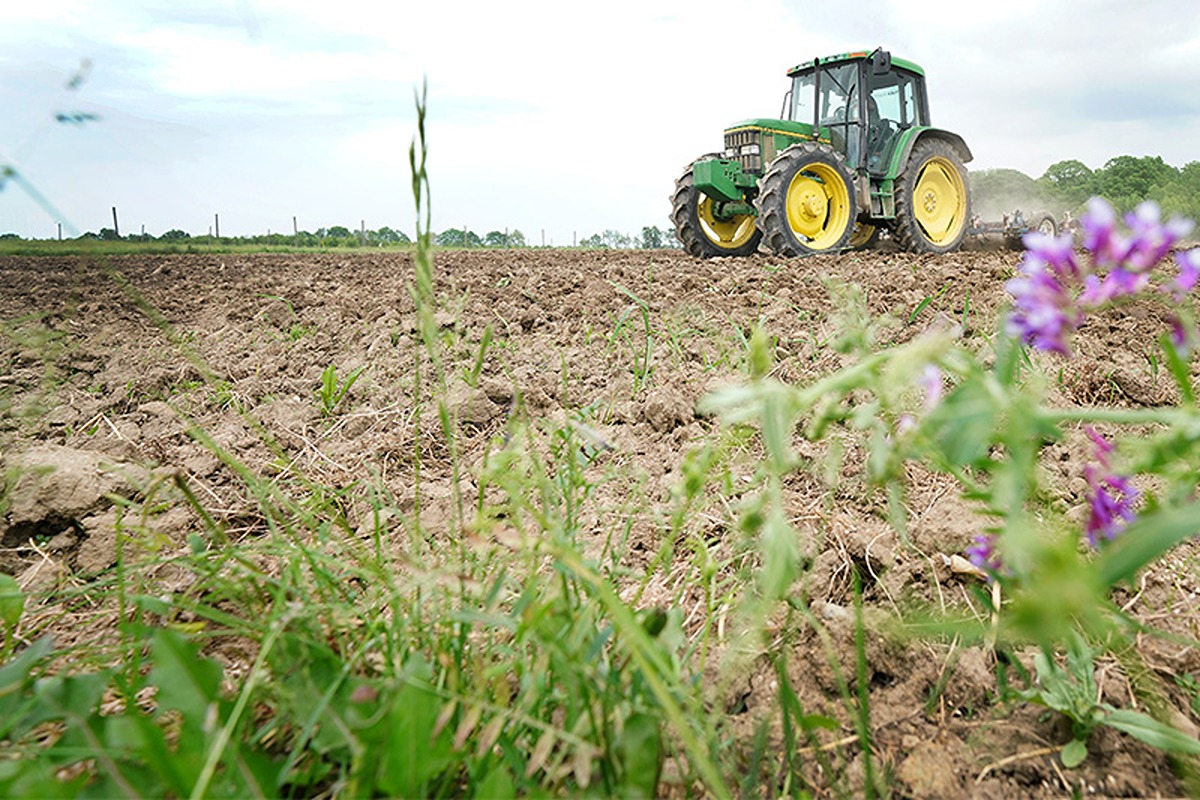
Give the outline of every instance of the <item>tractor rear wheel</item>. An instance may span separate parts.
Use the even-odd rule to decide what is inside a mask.
[[[958,249],[965,234],[970,213],[969,194],[965,168],[957,151],[948,143],[935,139],[925,139],[915,144],[901,181],[901,186],[896,195],[896,215],[894,231],[901,247],[911,252],[924,253],[946,253]]]
[[[836,253],[847,247],[855,227],[856,207],[852,178],[841,155],[828,146],[812,142],[802,142],[786,148],[771,164],[759,183],[760,191],[755,203],[758,213],[758,227],[763,230],[768,246],[777,254],[784,256],[801,256],[819,253]]]
[[[693,166],[689,165],[678,180],[673,194],[671,218],[675,226],[676,234],[686,252],[695,257],[708,258],[727,256],[746,256],[756,253],[763,235],[755,226],[755,216],[751,214],[736,214],[723,218],[719,214],[719,208],[712,198],[694,187]],[[720,154],[702,156],[698,161],[720,158]]]

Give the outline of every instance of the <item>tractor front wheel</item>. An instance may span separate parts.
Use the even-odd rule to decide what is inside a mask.
[[[878,243],[880,236],[880,228],[860,221],[854,227],[848,243],[849,248],[856,251],[869,250],[874,249]]]
[[[783,256],[801,256],[819,253],[836,253],[847,247],[855,227],[856,207],[852,178],[841,155],[828,146],[812,142],[803,142],[788,147],[771,164],[759,183],[760,191],[755,203],[758,213],[758,225],[772,251]]]
[[[947,253],[958,249],[966,232],[970,206],[965,167],[957,151],[948,143],[935,139],[925,139],[915,144],[904,173],[900,179],[902,185],[896,195],[896,214],[894,232],[902,249],[918,253]]]
[[[763,235],[755,226],[755,217],[751,214],[736,214],[724,216],[719,213],[719,205],[710,197],[694,187],[693,166],[689,165],[678,180],[672,198],[671,218],[675,226],[676,234],[686,252],[695,257],[708,258],[727,256],[747,256],[756,253]],[[720,159],[720,155],[709,155],[697,160]]]

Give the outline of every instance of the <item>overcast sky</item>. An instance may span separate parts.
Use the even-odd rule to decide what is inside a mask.
[[[0,30],[0,164],[9,164],[79,231],[111,227],[111,207],[118,206],[122,233],[207,232],[218,213],[223,236],[291,231],[293,215],[302,229],[387,225],[411,233],[414,225],[407,151],[415,130],[414,91],[427,76],[433,229],[522,230],[530,242],[562,244],[609,228],[634,234],[647,224],[666,228],[672,182],[692,158],[721,148],[723,127],[748,116],[778,116],[789,67],[816,56],[882,46],[925,67],[934,124],[961,133],[975,154],[969,169],[1011,167],[1037,178],[1055,161],[1075,158],[1096,169],[1116,155],[1159,155],[1175,167],[1200,159],[1200,5],[1193,0],[1059,1],[867,0],[827,3],[774,0],[609,0],[597,3],[337,0],[38,0],[21,3],[7,1]],[[57,219],[10,181],[0,193],[0,231],[43,238],[55,236]],[[55,122],[58,113],[99,116],[80,124]],[[64,87],[89,62],[77,90]]]

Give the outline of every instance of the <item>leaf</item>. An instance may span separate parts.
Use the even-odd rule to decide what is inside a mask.
[[[50,652],[52,644],[51,639],[47,636],[36,641],[21,653],[17,658],[0,668],[0,740],[8,739],[12,735],[19,735],[38,723],[42,719],[29,713],[35,704],[27,691],[34,681],[33,671],[34,665]]]
[[[1087,759],[1088,754],[1086,744],[1086,740],[1080,739],[1074,739],[1062,748],[1060,755],[1063,766],[1069,769],[1077,767]]]
[[[543,767],[557,738],[556,733],[552,730],[547,730],[542,735],[534,747],[526,766],[525,775],[527,778],[531,777],[539,770]]]
[[[623,796],[655,798],[661,767],[662,748],[660,726],[657,718],[646,713],[634,713],[626,721],[621,745],[625,770]]]
[[[21,617],[24,609],[25,596],[16,580],[11,576],[4,574],[0,574],[0,621],[10,633],[15,628]]]
[[[778,503],[773,503],[765,522],[761,537],[762,559],[762,589],[765,596],[772,599],[777,599],[785,596],[800,573],[800,554],[796,531],[792,528]]]
[[[19,689],[19,688],[32,680],[31,673],[34,664],[50,652],[52,645],[52,640],[48,635],[39,639],[23,651],[12,661],[0,668],[0,700]]]
[[[1145,514],[1134,521],[1126,528],[1119,538],[1105,546],[1096,564],[1098,574],[1104,586],[1111,586],[1121,581],[1133,581],[1139,571],[1147,565],[1156,560],[1174,546],[1200,532],[1200,502],[1194,502],[1184,506]]]
[[[408,797],[424,796],[428,794],[427,783],[441,773],[451,761],[452,745],[451,732],[445,728],[435,732],[438,721],[444,708],[444,701],[424,683],[430,672],[429,666],[419,659],[404,668],[410,680],[395,697],[388,714],[386,746],[381,759],[378,788],[388,795]]]
[[[1200,755],[1200,741],[1150,717],[1145,714],[1125,709],[1112,709],[1105,716],[1102,722],[1162,750]]]
[[[841,726],[839,722],[829,717],[817,714],[810,714],[799,717],[798,722],[802,729],[806,731],[811,731],[819,728],[827,730],[839,730]]]
[[[947,460],[956,465],[979,464],[987,459],[997,425],[999,413],[995,400],[988,391],[984,378],[979,377],[966,380],[947,396],[926,419],[925,425]]]
[[[149,678],[151,684],[158,687],[157,701],[161,709],[175,709],[182,715],[184,731],[189,746],[203,740],[207,732],[207,726],[216,720],[210,720],[210,708],[216,710],[223,670],[217,662],[200,657],[198,649],[181,634],[169,628],[164,628],[155,635],[152,645],[152,657],[154,665]]]
[[[478,798],[486,798],[490,800],[506,800],[516,797],[513,779],[507,767],[502,763],[497,763],[477,786],[474,796]]]

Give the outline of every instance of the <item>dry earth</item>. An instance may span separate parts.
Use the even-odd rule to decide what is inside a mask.
[[[184,413],[256,472],[298,471],[337,488],[375,474],[405,509],[413,506],[413,443],[419,431],[430,441],[422,465],[432,527],[445,511],[452,471],[434,418],[413,413],[416,320],[409,287],[413,263],[407,254],[319,254],[0,258],[0,439],[13,502],[0,520],[0,567],[47,604],[65,582],[82,583],[115,563],[113,495],[135,496],[160,475],[181,474],[229,530],[256,525],[253,503],[211,450],[187,434]],[[685,453],[717,424],[695,411],[700,397],[745,373],[743,340],[757,323],[777,339],[775,377],[802,384],[843,363],[827,343],[839,333],[843,302],[830,285],[861,285],[871,316],[891,319],[883,341],[901,342],[942,321],[965,322],[964,336],[977,342],[992,333],[1018,253],[982,250],[930,258],[885,251],[793,261],[765,257],[700,262],[673,251],[517,251],[437,253],[440,332],[461,372],[470,373],[487,327],[494,335],[476,381],[455,380],[449,396],[463,429],[459,455],[468,492],[483,451],[519,405],[533,419],[585,419],[611,449],[604,457],[634,479],[599,484],[594,523],[598,536],[622,524],[605,513],[632,517],[630,566],[648,565],[660,546],[662,515]],[[1065,719],[1034,707],[997,707],[993,655],[980,648],[895,640],[879,632],[868,643],[876,755],[911,797],[1052,797],[1079,791],[1088,796],[1172,796],[1185,792],[1165,755],[1109,729],[1095,734],[1085,766],[1068,772],[1046,751],[1071,737]],[[868,614],[893,612],[907,598],[966,605],[970,578],[948,572],[939,554],[960,553],[982,524],[946,480],[914,470],[908,501],[914,549],[903,546],[888,526],[879,495],[864,483],[850,442],[837,480],[797,473],[785,488],[792,521],[815,545],[805,588],[844,663],[853,664],[850,566],[872,577],[864,596]],[[1174,401],[1170,378],[1147,358],[1162,327],[1152,310],[1133,308],[1094,319],[1081,334],[1077,358],[1060,364],[1059,402],[1157,405]],[[1126,598],[1132,613],[1184,635],[1196,636],[1195,564],[1188,550],[1148,574],[1139,595]],[[780,632],[795,642],[789,670],[806,709],[844,719],[823,645],[812,630]],[[772,669],[756,663],[729,688],[725,712],[751,726],[776,703]],[[1046,464],[1055,501],[1074,508],[1082,503],[1081,435],[1048,450]],[[1200,653],[1148,639],[1142,653],[1174,692],[1171,676],[1200,675]],[[332,416],[323,415],[316,389],[330,364],[340,376],[366,368]],[[63,618],[54,632],[61,642],[99,635],[114,620],[80,609]],[[158,519],[169,546],[180,546],[199,521],[178,508]],[[1117,664],[1104,662],[1101,680],[1106,701],[1126,707],[1132,694]],[[644,600],[686,606],[699,595],[655,577]],[[709,535],[738,548],[737,534],[714,514]],[[648,370],[637,370],[648,326],[653,339]],[[1172,697],[1187,725],[1195,721],[1185,695]],[[939,684],[945,688],[932,708],[926,702]],[[844,744],[838,757],[852,759],[853,744]]]

